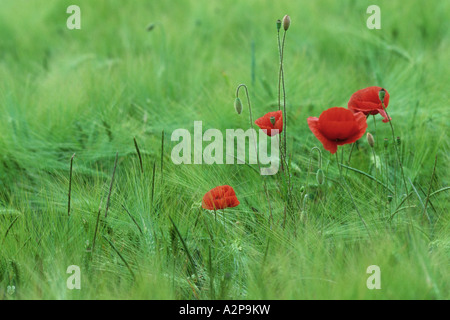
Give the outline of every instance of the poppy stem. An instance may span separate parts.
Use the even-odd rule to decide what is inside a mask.
[[[360,212],[357,206],[349,187],[342,173],[341,163],[340,165],[339,160],[339,159],[337,151],[335,154],[336,156],[336,160],[339,171],[340,178],[346,190],[350,197],[354,207],[356,210],[367,232],[370,239],[371,241],[372,239],[372,238],[367,225]]]
[[[287,122],[286,101],[285,80],[285,79],[283,63],[284,61],[284,49],[285,47],[286,29],[283,34],[282,49],[281,54],[282,52],[281,59],[280,67],[281,73],[281,77],[283,93],[283,113],[284,129],[283,127],[284,135],[284,149],[285,159],[287,156]]]
[[[280,66],[278,78],[278,110],[281,110],[281,86],[282,68],[283,54],[281,44],[280,35],[280,31],[278,28],[277,33],[277,37],[279,56]]]
[[[401,160],[399,151],[396,143],[394,127],[393,128],[392,120],[387,112],[385,105],[383,101],[381,101],[381,104],[387,116],[387,118],[391,128],[392,135],[394,147],[396,154],[399,166],[400,166],[402,177],[405,189],[406,196],[408,193],[408,189],[404,173],[402,162]],[[409,199],[408,201],[408,206],[409,204]]]
[[[242,86],[245,90],[248,105],[249,109],[249,116],[250,124],[252,131],[253,139],[255,143],[254,148],[255,146],[255,150],[258,168],[260,175],[261,173],[261,168],[259,159],[257,146],[256,141],[255,132],[253,122],[251,105],[250,98],[247,86],[245,84],[241,84],[237,87],[236,92],[236,98],[239,98],[239,91]],[[269,215],[269,222],[270,220],[273,224],[273,217],[272,212],[269,195],[266,183],[266,181],[263,177],[263,184],[268,204],[270,217]]]

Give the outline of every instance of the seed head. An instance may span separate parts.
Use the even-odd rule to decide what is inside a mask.
[[[382,88],[379,92],[379,98],[382,103],[384,103],[384,100],[386,92],[384,88]]]
[[[277,29],[278,32],[281,28],[282,22],[279,18],[276,23]]]
[[[371,133],[367,133],[366,138],[367,136],[367,141],[371,148],[375,147],[374,146],[374,138],[372,134]]]
[[[274,116],[271,116],[270,119],[271,124],[274,125],[275,125],[276,121]]]
[[[237,113],[240,114],[241,114],[243,108],[242,103],[239,97],[238,96],[235,100],[234,106]]]
[[[287,15],[285,15],[283,19],[283,27],[286,32],[289,28],[290,27],[291,21],[290,17]]]
[[[325,182],[324,181],[325,177],[322,169],[318,169],[317,173],[316,174],[316,179],[318,184],[321,185]]]

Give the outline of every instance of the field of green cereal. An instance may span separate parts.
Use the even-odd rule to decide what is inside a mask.
[[[381,30],[366,28],[368,1],[142,1],[86,1],[1,0],[0,4],[0,299],[445,299],[450,299],[449,141],[450,1],[376,1],[381,10]],[[278,108],[279,55],[276,22],[288,13],[292,22],[286,34],[283,67],[286,87],[287,137],[287,164],[274,176],[261,176],[255,164],[174,164],[170,155],[177,142],[171,141],[172,132],[183,127],[193,133],[194,121],[202,121],[203,130],[249,129],[249,111],[243,90],[240,94],[244,106],[241,116],[233,108],[237,85],[247,84],[254,120]],[[393,140],[391,128],[379,115],[367,118],[368,130],[376,139],[373,151],[363,136],[356,144],[339,147],[337,159],[344,165],[341,178],[335,156],[326,151],[308,128],[307,117],[316,117],[332,106],[346,107],[352,93],[369,86],[382,86],[391,94],[388,111],[400,143]],[[202,209],[202,198],[210,189],[223,185],[233,186],[240,205],[215,212]],[[81,30],[68,30],[66,8],[73,3],[81,8]],[[377,265],[381,273],[381,290],[367,288],[368,266]],[[81,274],[81,290],[67,288],[68,266],[78,266]],[[321,153],[324,182],[316,179]],[[398,147],[403,174],[394,148]],[[70,184],[70,215],[67,207]],[[74,153],[71,179],[70,162]]]

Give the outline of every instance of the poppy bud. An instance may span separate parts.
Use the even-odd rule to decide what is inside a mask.
[[[321,185],[324,183],[324,174],[322,169],[318,169],[317,173],[316,174],[316,179],[318,184]]]
[[[392,195],[388,195],[387,198],[389,203],[392,202],[393,198],[393,196]]]
[[[243,108],[242,103],[240,99],[240,98],[237,97],[235,100],[234,106],[237,113],[240,114],[241,114]]]
[[[386,94],[386,92],[384,88],[382,88],[379,92],[379,98],[382,103],[384,103],[384,99]]]
[[[387,148],[388,146],[388,140],[386,137],[384,140],[384,147]]]
[[[396,138],[396,142],[399,147],[401,144],[401,140],[399,136]]]
[[[274,116],[271,116],[270,119],[271,124],[274,125],[275,125],[276,121]]]
[[[371,133],[367,133],[367,135],[366,135],[368,143],[372,149],[374,146],[374,138],[372,134]]]
[[[281,27],[282,22],[281,21],[279,18],[276,23],[277,29],[279,31]]]
[[[285,15],[283,19],[283,27],[286,32],[289,28],[291,21],[289,16],[287,15]]]
[[[305,189],[305,188],[303,185],[300,189],[300,193],[304,193]]]

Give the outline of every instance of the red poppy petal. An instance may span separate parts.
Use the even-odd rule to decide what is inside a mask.
[[[205,194],[202,201],[202,206],[204,209],[211,210],[224,209],[228,207],[234,207],[240,204],[235,194],[234,189],[230,186],[226,185],[224,186],[219,186],[212,189]]]
[[[255,121],[255,124],[269,136],[273,136],[277,134],[273,129],[277,129],[279,134],[280,133],[282,132],[283,126],[282,111],[280,110],[278,111],[270,112],[259,118]],[[275,118],[275,124],[273,124],[270,120],[271,116]]]
[[[385,109],[382,109],[378,110],[380,115],[384,118],[383,121],[385,123],[389,122],[391,119],[384,110]]]
[[[342,145],[354,143],[362,137],[366,131],[368,126],[367,122],[366,117],[362,112],[355,114],[355,118],[356,124],[358,129],[357,132],[348,138],[342,141],[337,142],[338,145]]]
[[[328,139],[323,135],[319,129],[319,119],[315,117],[310,117],[307,119],[309,128],[319,141],[322,143],[324,148],[329,151],[333,154],[337,152],[337,143]]]

